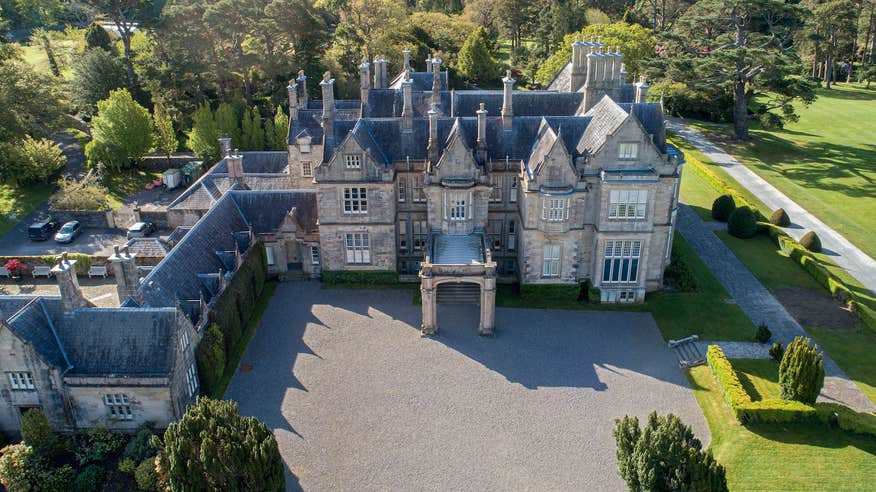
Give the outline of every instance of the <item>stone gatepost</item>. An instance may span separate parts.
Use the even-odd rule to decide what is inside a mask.
[[[495,329],[495,307],[496,285],[496,279],[488,277],[484,279],[481,287],[480,310],[480,321],[478,330],[478,334],[484,336],[493,334]]]
[[[437,322],[436,290],[428,264],[421,271],[420,275],[421,283],[421,296],[422,314],[421,331],[422,335],[434,335],[438,331]],[[425,261],[428,262],[428,255]]]

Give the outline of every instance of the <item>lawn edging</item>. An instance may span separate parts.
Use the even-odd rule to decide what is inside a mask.
[[[707,362],[733,414],[741,424],[760,423],[807,422],[835,425],[843,430],[876,437],[876,415],[855,411],[843,405],[832,403],[819,403],[808,405],[797,401],[772,398],[754,402],[741,383],[734,368],[719,346],[710,345],[707,350]]]
[[[760,208],[746,199],[737,189],[729,184],[715,173],[709,169],[707,165],[698,158],[691,155],[685,155],[685,162],[691,165],[694,171],[711,184],[713,188],[721,194],[726,194],[731,196],[736,204],[737,208],[743,206],[747,206],[754,212],[755,218],[759,221],[768,221],[768,218]]]

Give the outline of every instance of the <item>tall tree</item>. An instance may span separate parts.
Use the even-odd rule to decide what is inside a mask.
[[[781,387],[781,395],[783,399],[800,401],[810,405],[814,404],[822,388],[825,376],[823,364],[823,355],[818,349],[817,345],[810,346],[811,339],[798,336],[787,346],[779,367],[779,383]]]
[[[166,485],[172,490],[243,490],[282,491],[285,486],[284,466],[275,437],[266,426],[253,417],[240,417],[236,401],[220,401],[199,397],[196,403],[188,408],[182,419],[170,425],[164,435],[163,449],[159,452],[159,463],[161,471],[166,474]]]
[[[83,113],[90,115],[94,113],[97,102],[107,98],[112,90],[125,87],[127,82],[124,63],[110,52],[102,49],[87,49],[73,65],[73,76],[69,86],[73,101]]]
[[[794,121],[797,117],[792,102],[799,99],[808,104],[815,98],[814,88],[807,80],[794,76],[801,64],[792,44],[793,35],[801,28],[801,9],[795,5],[778,0],[700,0],[678,20],[671,31],[664,35],[663,55],[654,65],[652,72],[673,81],[686,84],[689,88],[718,87],[733,95],[734,136],[738,139],[748,141],[750,120],[757,119],[766,125],[780,126],[787,120]],[[765,101],[751,113],[749,104],[755,96],[763,96]]]
[[[111,38],[108,32],[98,23],[93,23],[85,30],[85,40],[87,49],[96,48],[100,48],[111,52],[113,48]]]
[[[172,119],[168,113],[163,103],[159,102],[154,105],[153,114],[154,125],[156,132],[156,148],[165,154],[168,166],[170,166],[172,154],[177,150],[178,142]]]
[[[60,69],[47,30],[43,28],[39,28],[32,31],[31,36],[32,42],[37,43],[42,47],[46,55],[52,74],[56,77],[60,77],[61,75]]]
[[[124,51],[124,57],[130,90],[138,88],[137,76],[134,70],[134,55],[131,45],[134,32],[137,27],[136,23],[145,21],[144,17],[150,4],[149,0],[83,0],[83,2],[109,18],[113,23],[121,39]]]
[[[289,129],[289,117],[284,112],[282,106],[277,105],[273,123],[274,130],[272,150],[286,150],[287,146],[287,141]]]
[[[232,105],[224,102],[219,104],[214,114],[215,123],[218,131],[221,136],[232,138],[232,145],[237,146],[242,146],[240,123],[240,118]]]
[[[218,161],[220,157],[218,143],[217,139],[221,136],[215,121],[213,112],[207,102],[200,104],[194,114],[192,128],[188,134],[187,147],[203,159],[213,162]]]
[[[826,89],[830,89],[835,76],[836,59],[844,53],[849,53],[857,34],[857,19],[855,3],[850,0],[831,0],[824,3],[817,4],[812,11],[812,21],[810,27],[813,35],[817,36],[816,40],[820,40],[816,47],[817,51],[822,54],[824,66],[823,77]],[[854,61],[850,57],[849,64]]]
[[[458,56],[457,68],[461,76],[472,82],[486,82],[497,78],[500,74],[501,69],[496,61],[490,53],[486,41],[488,35],[486,30],[482,27],[469,35],[462,47]]]
[[[98,114],[92,119],[92,140],[86,147],[86,155],[91,159],[98,147],[111,145],[117,147],[124,155],[130,163],[139,161],[153,147],[154,131],[153,121],[148,111],[137,103],[126,89],[118,89],[111,92],[108,98],[98,103]]]
[[[31,65],[23,62],[14,53],[4,60],[0,60],[0,109],[0,142],[16,142],[26,135],[38,136],[60,127],[66,109],[59,81],[57,78],[37,72]],[[0,42],[0,52],[4,45]]]

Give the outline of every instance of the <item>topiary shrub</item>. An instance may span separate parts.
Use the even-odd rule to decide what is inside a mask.
[[[782,344],[775,341],[769,349],[769,354],[772,359],[776,362],[781,362],[784,351]]]
[[[664,274],[664,283],[669,286],[680,292],[693,292],[697,290],[697,280],[689,266],[682,256],[673,250],[670,263],[666,268]]]
[[[781,388],[781,398],[787,400],[795,400],[810,405],[814,404],[823,385],[824,379],[823,355],[818,349],[817,345],[810,346],[811,339],[798,336],[788,345],[782,358],[779,370],[779,381]]]
[[[765,323],[761,323],[758,327],[755,336],[756,341],[762,344],[766,343],[770,340],[771,336],[771,332]]]
[[[770,217],[770,223],[777,226],[784,227],[788,227],[790,224],[790,219],[788,215],[783,208],[779,208],[772,213]]]
[[[727,222],[730,216],[736,208],[735,202],[732,196],[728,194],[724,194],[715,199],[713,203],[711,212],[713,219],[723,222]]]
[[[814,231],[809,231],[800,239],[800,243],[803,247],[812,252],[820,252],[822,248],[820,239]]]
[[[69,489],[69,492],[90,492],[100,490],[104,479],[105,473],[104,469],[101,465],[93,464],[85,467],[78,475]]]
[[[757,232],[757,221],[752,210],[745,205],[734,210],[730,215],[728,221],[728,232],[732,235],[739,238],[745,239],[753,237]]]

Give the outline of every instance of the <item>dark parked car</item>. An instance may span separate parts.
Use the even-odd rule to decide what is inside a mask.
[[[84,228],[80,222],[76,221],[71,221],[64,224],[55,236],[55,241],[58,243],[70,243],[83,232]]]
[[[57,226],[51,219],[41,220],[30,225],[28,229],[28,236],[31,241],[41,241],[48,240],[52,235]]]
[[[143,237],[147,236],[152,233],[155,232],[156,228],[154,224],[150,222],[137,222],[128,228],[126,236],[128,238],[136,238]]]

